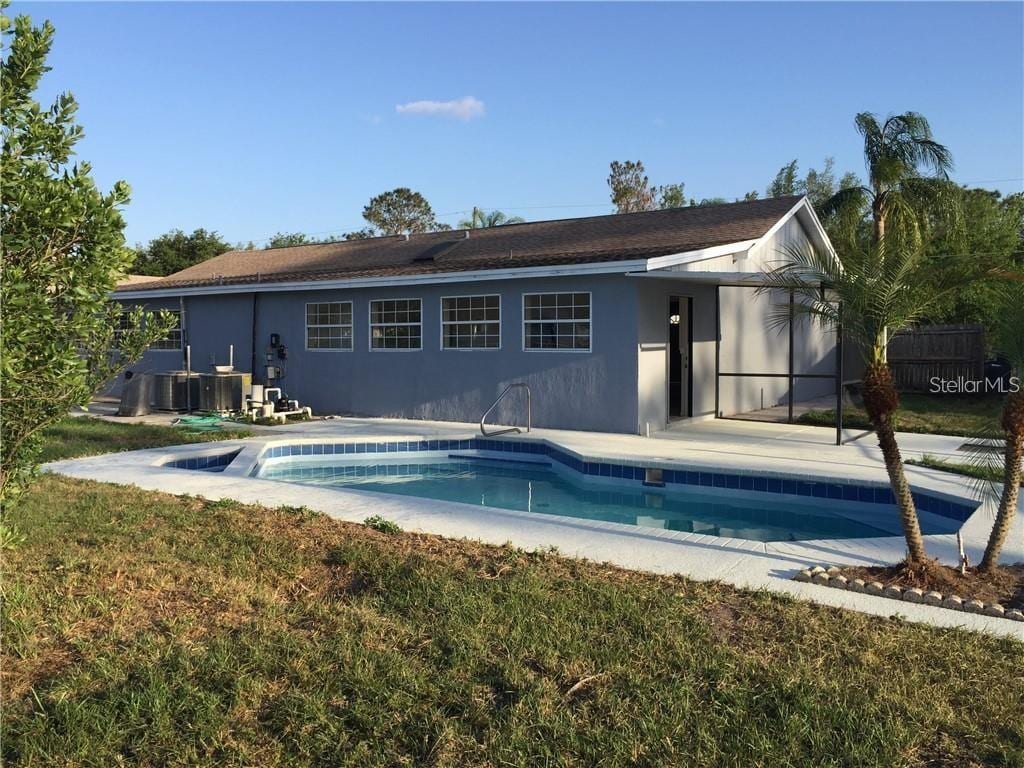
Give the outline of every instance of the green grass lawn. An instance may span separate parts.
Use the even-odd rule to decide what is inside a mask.
[[[43,431],[45,442],[40,461],[46,462],[75,457],[93,455],[117,451],[128,451],[156,447],[247,437],[252,432],[229,424],[216,431],[197,431],[186,428],[133,423],[118,423],[90,417],[69,417]]]
[[[1024,644],[965,632],[933,629],[675,577],[646,575],[540,553],[342,523],[300,508],[267,509],[150,492],[45,475],[9,514],[27,540],[3,559],[2,673],[4,693],[2,753],[6,765],[331,766],[893,766],[1024,765]]]
[[[993,455],[986,463],[953,462],[926,454],[920,459],[907,459],[905,463],[961,475],[993,483],[1000,483],[1004,482],[1003,456],[1001,453]]]
[[[902,393],[900,397],[900,407],[896,415],[896,426],[898,431],[915,433],[975,436],[997,428],[1004,401],[998,397],[965,397],[911,393]],[[836,414],[834,409],[810,411],[798,417],[797,422],[818,426],[834,427]],[[846,407],[843,422],[845,428],[870,430],[871,426],[863,409],[854,407]]]

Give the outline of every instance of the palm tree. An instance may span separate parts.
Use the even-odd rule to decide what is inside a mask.
[[[526,221],[522,217],[514,216],[510,217],[498,209],[489,212],[474,206],[470,219],[461,220],[458,225],[460,229],[473,229],[494,227],[520,223]]]
[[[991,572],[997,567],[1000,554],[1016,512],[1022,477],[1022,458],[1024,454],[1024,388],[1007,394],[1000,424],[1005,437],[1003,476],[1003,487],[996,517],[979,569],[984,572]],[[1018,376],[1024,375],[1024,283],[1009,283],[1001,292],[997,325],[990,330],[994,347],[1004,355],[1011,365],[1012,372]]]
[[[954,165],[950,151],[934,139],[927,118],[914,112],[888,116],[882,124],[873,113],[863,112],[856,115],[855,124],[864,141],[864,153],[868,179],[867,185],[842,188],[822,205],[822,215],[841,221],[849,232],[853,231],[850,226],[866,212],[871,218],[871,242],[877,246],[884,241],[892,244],[898,239],[915,247],[921,244],[924,230],[937,219],[956,228],[960,225],[960,189],[947,178]]]
[[[864,405],[876,433],[900,516],[908,551],[907,562],[919,564],[927,558],[916,509],[895,435],[893,416],[900,402],[886,357],[887,334],[904,329],[920,319],[940,293],[924,277],[929,268],[921,250],[904,244],[888,244],[884,242],[863,247],[849,247],[841,259],[834,251],[817,249],[809,245],[787,247],[780,265],[768,273],[762,292],[780,290],[794,294],[794,316],[808,318],[861,347],[865,352],[867,363],[862,390]],[[774,312],[773,324],[780,325],[790,321],[788,301]]]

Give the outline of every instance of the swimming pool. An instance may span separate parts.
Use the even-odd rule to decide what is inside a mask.
[[[761,542],[864,538],[901,535],[900,522],[887,488],[836,483],[815,483],[802,479],[664,469],[582,462],[578,471],[570,459],[551,461],[551,447],[510,449],[504,441],[434,441],[418,444],[385,444],[284,446],[268,450],[254,474],[262,479],[448,501],[497,508]],[[973,508],[918,494],[919,502],[936,510],[922,513],[922,527],[925,534],[956,532]]]

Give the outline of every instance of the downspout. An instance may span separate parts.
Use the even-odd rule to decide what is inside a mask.
[[[260,379],[257,373],[257,329],[258,311],[259,303],[258,299],[259,295],[258,292],[253,292],[251,318],[252,316],[251,333],[251,374],[253,383],[257,383]]]
[[[188,325],[186,317],[185,300],[184,296],[179,296],[179,325],[181,329],[181,345],[184,364],[184,358],[185,350],[188,346],[189,342],[188,335]]]

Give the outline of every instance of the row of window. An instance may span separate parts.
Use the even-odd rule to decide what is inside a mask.
[[[591,295],[587,293],[544,293],[523,295],[523,349],[531,350],[589,351],[591,347]],[[501,345],[501,297],[497,295],[446,297],[441,299],[441,349],[498,349]],[[375,350],[422,350],[422,301],[417,298],[372,300],[369,307],[369,346]],[[306,348],[310,350],[353,350],[353,313],[351,301],[306,303]]]
[[[530,350],[589,351],[591,347],[591,293],[523,294],[523,349]],[[501,345],[501,297],[497,295],[445,297],[441,299],[441,348],[448,350],[468,349],[473,350],[498,349]],[[416,298],[372,300],[369,307],[370,334],[369,345],[374,350],[422,350],[422,300]],[[306,350],[353,350],[353,305],[351,301],[307,303],[305,320]],[[178,320],[168,336],[150,345],[152,350],[180,350],[182,345],[181,319],[178,310],[169,310]]]

